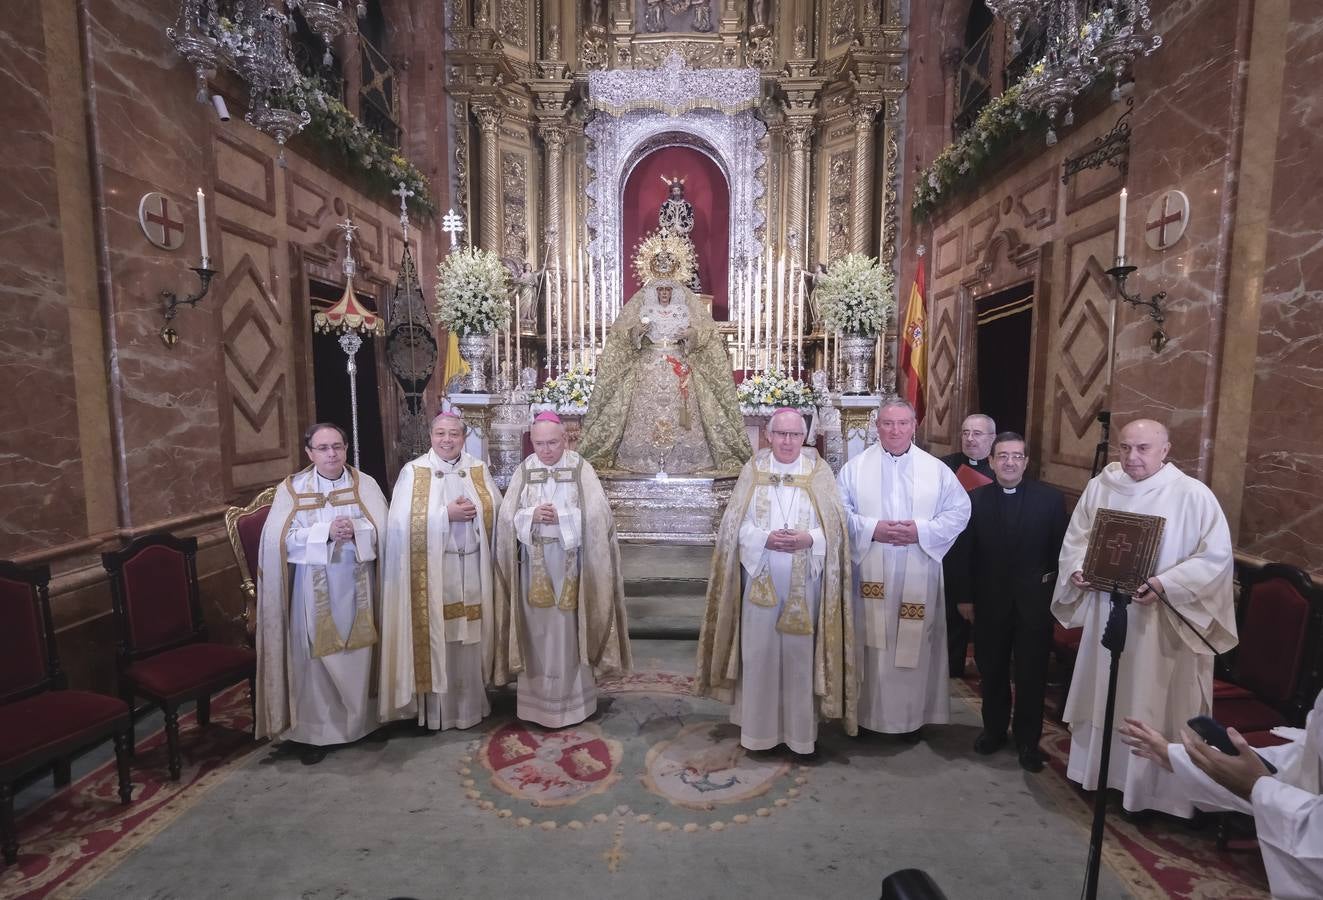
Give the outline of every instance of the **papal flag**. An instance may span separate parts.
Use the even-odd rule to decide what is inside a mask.
[[[916,424],[922,421],[925,412],[926,356],[926,313],[924,293],[924,261],[921,255],[917,261],[916,273],[901,332],[900,364],[905,380],[905,397],[916,410]]]
[[[449,334],[446,347],[445,364],[441,387],[443,393],[449,390],[449,386],[452,378],[469,374],[471,368],[461,355],[459,349],[457,332],[452,330]]]

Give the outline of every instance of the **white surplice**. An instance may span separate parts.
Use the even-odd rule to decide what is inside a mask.
[[[1063,717],[1073,733],[1067,775],[1090,791],[1097,787],[1111,654],[1099,643],[1110,611],[1109,594],[1078,589],[1069,581],[1072,573],[1083,570],[1090,532],[1098,509],[1157,515],[1165,519],[1155,572],[1173,606],[1222,653],[1236,644],[1232,589],[1233,551],[1226,519],[1211,490],[1170,463],[1142,482],[1129,478],[1119,463],[1113,463],[1088,483],[1073,514],[1062,547],[1052,613],[1064,626],[1084,628]],[[1189,718],[1211,711],[1214,656],[1194,632],[1159,601],[1149,605],[1129,604],[1127,611],[1127,641],[1119,663],[1115,722],[1128,716],[1148,723],[1165,735],[1176,735]],[[1156,809],[1177,816],[1190,817],[1193,807],[1158,766],[1130,753],[1114,730],[1108,776],[1109,786],[1123,791],[1123,807],[1128,810]]]
[[[769,550],[765,544],[772,530],[808,530],[813,542],[809,552],[805,597],[811,622],[817,623],[826,540],[806,489],[794,486],[768,486],[755,489],[768,491],[767,520],[758,522],[758,502],[751,502],[739,531],[741,564],[745,571],[741,621],[741,674],[731,711],[731,722],[741,727],[741,745],[750,750],[769,750],[782,743],[798,754],[813,753],[818,726],[814,688],[814,634],[784,634],[776,627],[790,592],[794,553]],[[761,606],[749,600],[751,585],[765,570],[770,576],[777,600],[776,606]],[[811,476],[815,464],[803,457],[785,465],[770,457],[768,470],[775,475]]]
[[[878,443],[848,461],[837,478],[849,519],[856,590],[860,591],[867,580],[861,568],[872,554],[871,566],[881,556],[885,592],[882,601],[856,594],[855,623],[860,674],[859,726],[876,732],[907,733],[927,724],[949,723],[950,710],[942,559],[968,523],[971,508],[967,493],[946,464],[912,445],[905,453],[894,457]],[[924,625],[917,667],[899,667],[895,664],[902,597],[924,603]],[[919,542],[906,547],[874,542],[871,538],[878,521],[914,520]],[[885,648],[868,639],[870,620],[880,611],[876,626],[885,629]]]
[[[559,609],[565,582],[567,556],[582,545],[582,517],[577,487],[573,481],[558,481],[551,473],[556,470],[571,471],[579,464],[579,454],[567,450],[556,464],[547,467],[533,454],[524,463],[529,472],[547,471],[547,480],[536,484],[525,481],[514,517],[515,533],[521,545],[521,584],[519,608],[524,619],[524,632],[528,637],[524,670],[517,679],[517,717],[554,729],[582,722],[596,711],[597,691],[592,669],[580,661],[578,611]],[[529,603],[532,574],[533,540],[541,540],[545,565],[558,606],[536,607]],[[556,507],[557,524],[532,524],[535,507],[548,503]]]
[[[1169,744],[1169,757],[1178,787],[1199,809],[1236,811],[1254,816],[1258,841],[1273,897],[1282,900],[1316,900],[1323,895],[1323,796],[1319,796],[1323,773],[1323,691],[1317,697],[1303,736],[1289,744],[1263,748],[1256,752],[1279,769],[1276,777],[1262,777],[1255,782],[1249,802],[1231,793],[1195,767],[1182,744]]]
[[[467,453],[447,462],[432,450],[403,467],[393,492],[390,514],[391,540],[387,562],[383,673],[383,708],[393,707],[395,715],[416,716],[418,723],[434,730],[473,727],[491,712],[485,685],[491,657],[492,576],[489,538],[484,524],[482,496],[474,479],[480,478],[490,503],[493,520],[501,499],[485,465]],[[432,690],[420,693],[412,689],[415,682],[412,638],[410,559],[414,482],[417,477],[429,478],[426,524],[426,555],[428,570],[428,616]],[[479,508],[474,522],[450,521],[446,506],[463,497]]]
[[[377,726],[375,706],[370,702],[371,646],[312,657],[316,610],[314,578],[317,569],[324,566],[332,620],[342,640],[348,637],[356,612],[356,570],[359,563],[376,560],[377,532],[357,504],[335,506],[328,503],[318,508],[297,510],[285,536],[287,563],[294,567],[289,616],[290,700],[293,726],[282,733],[280,739],[321,746],[355,742]],[[326,479],[314,470],[294,476],[293,487],[300,494],[326,494],[351,487],[351,477],[347,468],[337,480]],[[330,523],[342,516],[353,520],[354,540],[338,542],[329,537]],[[375,588],[376,577],[369,576],[369,591]]]

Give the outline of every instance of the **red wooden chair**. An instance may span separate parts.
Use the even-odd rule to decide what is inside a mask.
[[[121,697],[132,706],[135,696],[144,697],[162,708],[165,720],[171,780],[179,780],[182,766],[179,744],[178,706],[187,700],[196,700],[199,726],[209,725],[210,699],[215,692],[246,679],[254,690],[256,656],[252,650],[207,641],[207,629],[200,610],[196,564],[197,538],[178,539],[162,533],[140,537],[121,550],[102,554],[103,565],[110,575],[113,609],[119,631],[118,662]]]
[[[131,784],[129,768],[131,717],[129,706],[113,696],[65,689],[66,681],[58,656],[49,603],[49,567],[26,568],[0,560],[0,840],[6,865],[17,862],[18,844],[13,811],[14,785],[20,778],[52,766],[57,788],[70,783],[70,757],[109,738],[113,738],[118,768],[119,796],[122,804],[131,802]]]
[[[244,616],[248,637],[253,638],[256,624],[256,580],[261,534],[274,498],[276,486],[263,489],[246,507],[229,507],[224,515],[227,533],[241,578],[241,588],[245,597],[245,609]]]

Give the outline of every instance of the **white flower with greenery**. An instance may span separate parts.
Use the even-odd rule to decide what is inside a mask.
[[[510,273],[495,252],[474,248],[464,248],[452,251],[439,266],[436,288],[436,314],[439,323],[449,330],[461,334],[486,333],[505,330],[510,317]]]
[[[563,414],[578,415],[586,414],[589,401],[595,385],[595,376],[589,369],[576,367],[569,369],[557,376],[548,380],[531,393],[530,402],[533,413],[552,411]]]
[[[778,408],[787,407],[802,410],[813,409],[824,400],[813,387],[778,371],[770,371],[763,374],[757,374],[746,378],[736,387],[742,415],[769,415]]]
[[[823,321],[829,330],[851,335],[875,336],[885,330],[887,317],[896,308],[893,293],[894,277],[890,271],[879,266],[876,259],[863,254],[853,253],[831,263],[814,290],[813,297]]]

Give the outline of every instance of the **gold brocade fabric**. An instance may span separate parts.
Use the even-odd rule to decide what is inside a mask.
[[[416,691],[421,694],[432,691],[431,666],[429,584],[427,553],[427,523],[431,484],[431,469],[423,466],[415,466],[410,512],[411,519],[409,532],[411,581],[410,585],[414,668]]]
[[[355,571],[355,613],[348,638],[341,637],[332,617],[328,579],[324,566],[312,566],[312,584],[314,599],[314,637],[311,657],[319,658],[341,652],[373,646],[378,638],[373,615],[371,587],[367,570],[374,565],[370,563],[357,563]],[[294,511],[320,509],[328,503],[333,507],[359,505],[357,483],[356,479],[351,486],[324,493],[316,492],[294,494]]]
[[[770,457],[761,455],[754,460],[757,467],[754,522],[761,528],[772,530],[770,511],[770,490],[776,487],[797,487],[806,491],[810,504],[799,504],[795,529],[803,531],[809,528],[809,505],[816,507],[809,477],[769,472],[764,466],[770,466]],[[789,591],[776,625],[777,632],[794,635],[811,635],[814,629],[807,601],[807,588],[808,564],[811,548],[795,550],[792,556]],[[772,608],[779,602],[773,587],[769,570],[765,568],[751,586],[749,599],[752,604]]]
[[[678,473],[695,471],[710,458],[710,471],[734,474],[752,454],[740,412],[730,361],[715,324],[703,305],[689,290],[672,282],[653,282],[635,294],[624,306],[611,329],[597,367],[596,382],[577,451],[592,465],[601,469],[656,473],[659,453],[651,444],[658,417],[668,420],[676,431],[676,446],[666,454],[666,471]],[[660,284],[672,285],[674,301],[687,303],[694,339],[681,345],[662,346],[643,341],[641,350],[633,348],[628,332],[639,323],[643,296]],[[667,355],[682,361],[689,368],[687,400],[679,390],[679,378]],[[690,410],[690,429],[681,429],[680,409]],[[701,444],[706,446],[690,451],[688,447]]]
[[[812,632],[814,640],[814,692],[822,719],[840,719],[847,734],[857,734],[858,689],[855,658],[852,570],[845,510],[831,468],[810,449],[801,451],[815,463],[806,488],[826,540],[827,550],[823,565],[819,608]],[[699,641],[695,694],[731,703],[740,678],[742,570],[739,554],[739,530],[758,487],[758,467],[766,468],[770,450],[764,450],[742,469],[719,528]]]

